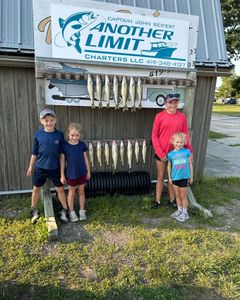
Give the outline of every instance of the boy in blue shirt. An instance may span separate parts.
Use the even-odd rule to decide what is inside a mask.
[[[58,196],[63,208],[60,213],[60,219],[64,222],[68,222],[67,213],[67,203],[63,185],[60,180],[60,161],[61,145],[64,141],[64,137],[63,133],[55,128],[56,122],[56,115],[54,111],[48,108],[41,111],[40,116],[40,122],[43,126],[43,128],[35,133],[34,144],[30,161],[29,167],[27,171],[27,176],[33,176],[33,187],[31,209],[31,218],[33,224],[40,216],[38,209],[36,207],[40,197],[41,188],[44,184],[47,178],[51,179],[56,189]]]
[[[193,176],[192,155],[190,150],[185,148],[186,142],[187,142],[185,133],[180,132],[176,133],[172,136],[172,143],[174,147],[174,150],[170,151],[167,156],[168,160],[168,173],[169,183],[173,185],[174,191],[175,193],[178,210],[170,216],[181,222],[183,222],[189,218],[188,211],[187,186],[193,182]]]

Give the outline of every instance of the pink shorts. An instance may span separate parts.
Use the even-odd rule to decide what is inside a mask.
[[[87,175],[83,175],[85,176],[80,176],[79,178],[75,179],[66,179],[68,185],[73,186],[82,185],[86,183],[87,181]]]

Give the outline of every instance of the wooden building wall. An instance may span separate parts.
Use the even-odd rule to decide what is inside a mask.
[[[37,109],[34,70],[30,68],[10,67],[0,67],[0,160],[1,164],[0,183],[0,191],[6,191],[27,189],[31,188],[31,179],[26,177],[26,173],[31,153],[34,132],[39,128],[38,114]],[[125,112],[121,110],[92,109],[83,107],[73,107],[55,106],[54,108],[57,114],[58,122],[58,128],[65,131],[69,122],[75,121],[81,123],[83,127],[83,139],[94,141],[94,143],[99,140],[106,141],[114,139],[119,140],[121,139],[126,140],[147,139],[148,143],[147,160],[145,166],[142,162],[141,156],[138,166],[133,157],[133,171],[149,171],[152,180],[156,178],[156,172],[152,148],[149,142],[153,121],[156,113],[161,110],[149,109],[137,110],[136,114],[129,111]],[[195,178],[199,178],[202,174],[203,170],[206,152],[208,131],[210,122],[216,79],[209,77],[198,77],[195,99],[191,99],[186,110],[192,135],[192,141],[194,152],[194,162]],[[95,152],[95,167],[92,171],[111,171],[112,167],[105,167],[99,169]],[[124,171],[128,170],[125,150],[125,166],[121,168],[119,156],[118,171]],[[101,159],[104,160],[103,154]]]

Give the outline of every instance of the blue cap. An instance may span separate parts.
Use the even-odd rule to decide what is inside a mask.
[[[56,115],[54,111],[50,109],[47,108],[43,110],[40,112],[40,119],[44,118],[46,115],[50,115],[54,117],[56,117]]]

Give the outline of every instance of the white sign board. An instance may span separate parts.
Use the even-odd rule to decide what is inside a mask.
[[[52,3],[51,8],[52,34],[52,57],[54,58],[75,60],[112,64],[110,63],[146,66],[178,68],[188,68],[188,52],[189,22],[185,20],[162,18],[157,18],[133,14],[126,14],[92,8],[61,5],[53,5]]]

